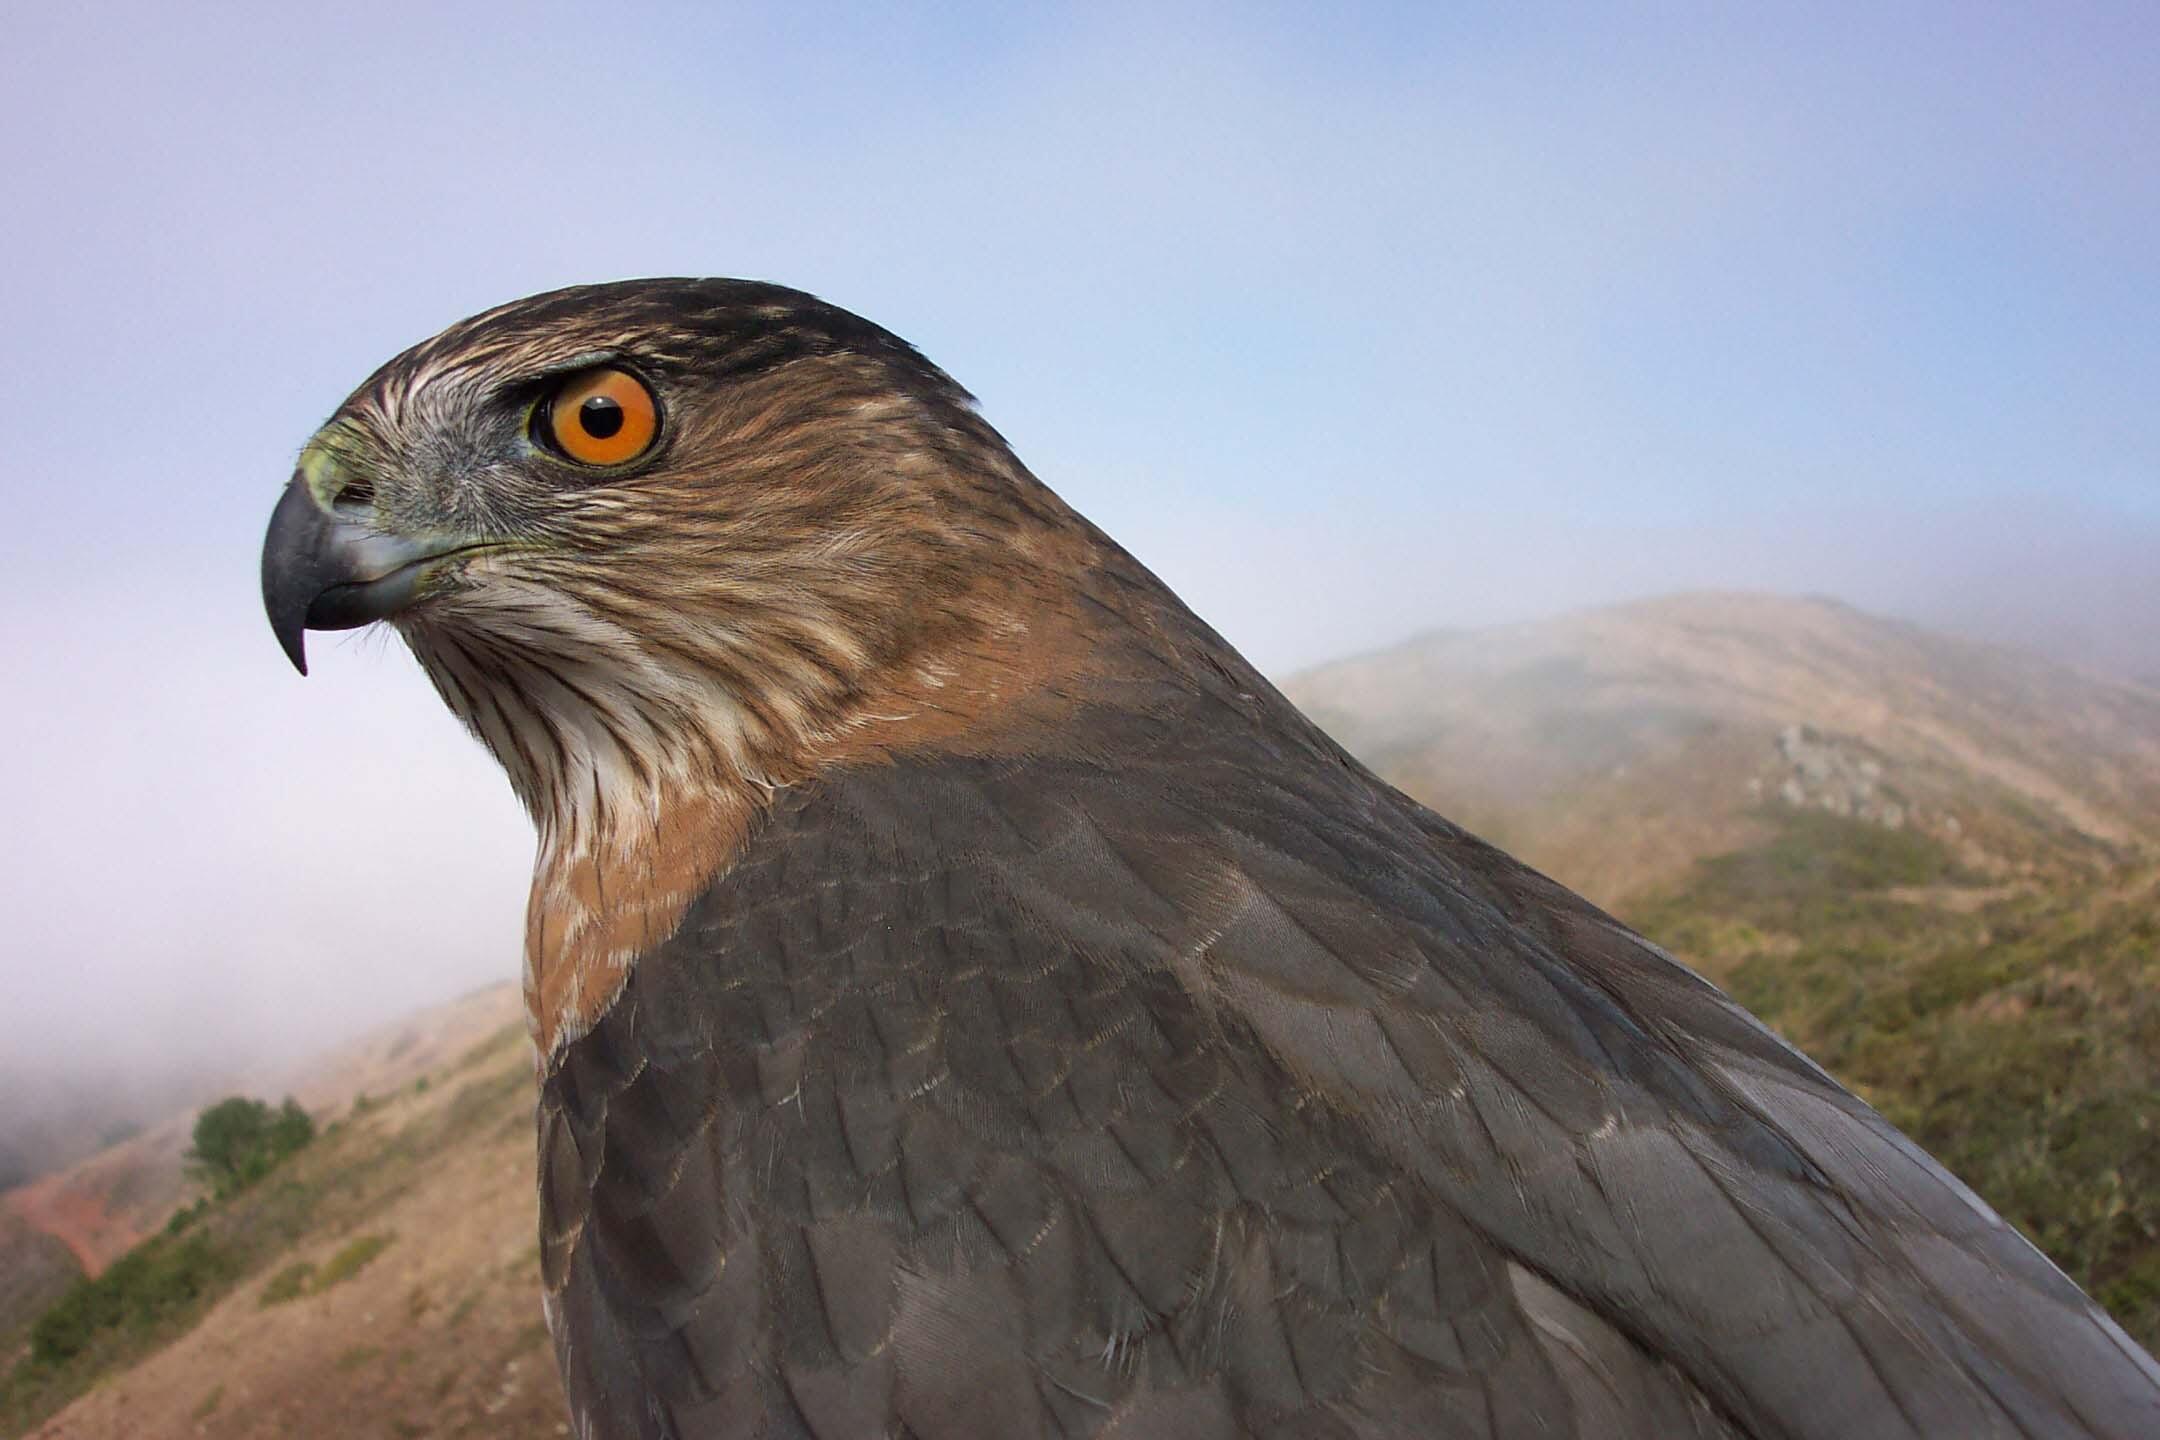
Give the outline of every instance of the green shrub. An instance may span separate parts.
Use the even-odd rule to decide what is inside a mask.
[[[234,1096],[207,1108],[198,1117],[187,1157],[193,1169],[221,1197],[257,1182],[283,1159],[314,1140],[314,1122],[297,1102],[288,1097],[276,1111],[263,1101]]]

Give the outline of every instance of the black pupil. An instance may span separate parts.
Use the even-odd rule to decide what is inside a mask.
[[[622,406],[613,399],[602,396],[593,396],[582,403],[578,411],[578,421],[582,430],[592,438],[604,440],[614,437],[623,427],[626,420]]]

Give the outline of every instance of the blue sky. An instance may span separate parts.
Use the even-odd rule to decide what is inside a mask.
[[[512,970],[529,842],[494,768],[454,730],[403,653],[377,639],[326,644],[306,686],[284,672],[254,594],[260,528],[298,447],[349,388],[389,355],[475,308],[553,285],[653,272],[751,274],[809,288],[906,334],[974,390],[1026,460],[1274,671],[1414,633],[1710,584],[1818,592],[2123,670],[2160,668],[2160,12],[2143,5],[1690,6],[1051,7],[153,6],[15,7],[0,64],[0,385],[12,423],[0,456],[0,660],[16,697],[0,736],[20,819],[6,856],[19,945],[0,959],[0,1003],[63,1051],[118,1032],[232,1049],[305,1041]]]

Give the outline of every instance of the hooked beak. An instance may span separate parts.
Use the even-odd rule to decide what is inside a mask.
[[[366,511],[346,512],[320,497],[338,492],[333,463],[312,452],[304,458],[272,514],[261,557],[263,598],[271,627],[285,653],[302,676],[307,673],[303,632],[353,628],[394,615],[421,597],[423,586],[444,556],[480,548],[467,539],[413,538],[386,533],[361,522]]]

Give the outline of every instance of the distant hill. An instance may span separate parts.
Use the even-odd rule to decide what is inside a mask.
[[[1941,636],[1826,600],[1702,593],[1488,629],[1434,632],[1390,649],[1322,666],[1291,678],[1286,692],[1341,741],[1404,790],[1608,905],[1678,878],[1695,862],[1763,838],[1766,809],[1811,808],[1935,836],[1974,868],[2007,875],[2041,867],[2105,865],[2160,841],[2160,691],[2067,669],[2028,655]]]
[[[1389,779],[1617,909],[1789,1034],[1951,1164],[2152,1345],[2160,1326],[2160,694],[1868,616],[1831,602],[1691,595],[1497,630],[1441,633],[1294,677],[1287,690]],[[539,1315],[530,1059],[508,985],[392,1027],[290,1082],[330,1128],[262,1185],[190,1225],[216,1263],[203,1294],[152,1331],[122,1336],[48,1375],[19,1370],[0,1393],[0,1420],[51,1440],[141,1436],[562,1435],[565,1415]],[[55,1262],[49,1237],[17,1231],[43,1265]]]

